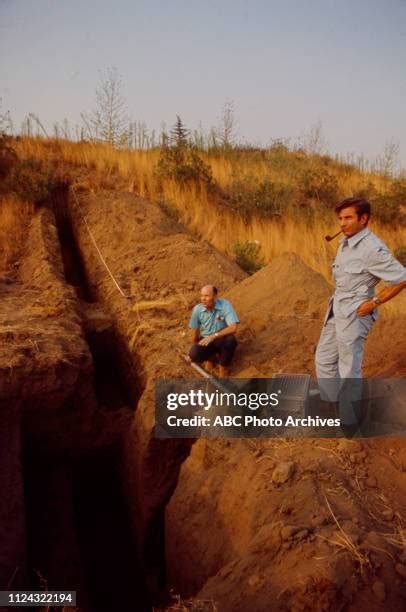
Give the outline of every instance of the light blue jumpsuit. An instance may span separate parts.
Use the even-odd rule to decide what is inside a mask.
[[[336,383],[341,379],[360,379],[362,375],[362,364],[365,341],[374,321],[377,317],[376,309],[371,315],[359,317],[356,311],[361,304],[374,296],[375,286],[382,280],[391,285],[396,285],[406,280],[406,268],[394,258],[386,245],[372,232],[365,228],[356,234],[341,241],[333,266],[333,273],[336,287],[335,292],[330,300],[316,352],[316,371],[322,398],[333,401],[337,399],[338,386],[319,379],[335,379]]]

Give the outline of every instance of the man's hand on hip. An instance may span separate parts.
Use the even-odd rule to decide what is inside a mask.
[[[368,300],[360,305],[357,310],[357,314],[359,317],[363,317],[368,315],[372,313],[376,307],[376,304],[372,301],[374,300]]]

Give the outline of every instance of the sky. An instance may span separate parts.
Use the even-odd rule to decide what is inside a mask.
[[[218,124],[226,100],[233,100],[239,140],[265,145],[278,138],[295,140],[319,123],[331,154],[356,153],[373,159],[382,154],[387,143],[398,143],[401,167],[406,168],[406,0],[214,0],[0,0],[0,94],[3,112],[9,110],[16,127],[29,112],[36,113],[47,128],[67,117],[72,124],[80,121],[80,113],[95,108],[95,92],[102,71],[114,66],[121,76],[129,116],[134,120],[145,121],[148,127],[158,129],[162,122],[173,126],[177,113],[189,128],[198,128],[200,123],[205,130]]]

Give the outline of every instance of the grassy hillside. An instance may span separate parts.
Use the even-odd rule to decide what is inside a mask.
[[[337,243],[328,244],[323,236],[336,230],[337,224],[332,208],[342,198],[357,194],[367,197],[375,209],[370,228],[380,235],[394,251],[405,244],[406,180],[361,171],[347,164],[339,163],[328,157],[297,151],[289,151],[284,145],[278,144],[266,150],[251,149],[200,151],[172,154],[168,149],[163,163],[161,150],[119,150],[106,145],[34,138],[23,138],[10,142],[19,159],[8,178],[8,191],[21,201],[40,202],[55,182],[67,181],[77,190],[97,192],[102,189],[130,191],[160,203],[163,208],[220,250],[233,256],[237,244],[245,252],[266,262],[285,251],[295,251],[313,268],[329,279],[331,262]]]

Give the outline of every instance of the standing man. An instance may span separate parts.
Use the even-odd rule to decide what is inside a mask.
[[[391,299],[406,287],[406,268],[395,259],[385,244],[367,228],[371,212],[371,206],[365,199],[352,197],[344,200],[335,208],[344,238],[341,242],[333,266],[333,274],[335,282],[335,292],[330,300],[316,352],[316,371],[318,379],[341,378],[358,379],[362,377],[362,364],[365,341],[374,321],[378,315],[377,311],[380,306]],[[384,287],[376,296],[374,290],[381,279],[390,286]],[[321,384],[322,398],[324,389],[326,385]],[[323,398],[335,401],[332,397]]]
[[[218,353],[220,365],[220,377],[228,376],[228,369],[234,354],[237,344],[235,336],[239,319],[232,305],[228,300],[217,297],[217,289],[212,285],[206,285],[201,290],[201,303],[196,305],[193,309],[189,325],[192,332],[192,338],[193,345],[189,353],[191,360],[198,363],[205,361],[211,361]]]

